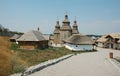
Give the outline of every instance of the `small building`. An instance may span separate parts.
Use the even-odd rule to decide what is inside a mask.
[[[90,50],[94,49],[94,45],[93,47],[94,43],[92,39],[93,38],[88,37],[84,35],[79,34],[75,34],[71,36],[71,37],[64,41],[66,43],[64,44],[67,49],[75,51],[80,51],[83,50],[81,51]]]
[[[27,49],[32,50],[38,48],[43,48],[48,47],[48,41],[43,35],[40,31],[30,31],[24,34],[18,39],[17,39],[19,46],[20,49]]]
[[[10,39],[11,42],[16,42],[16,40],[22,35],[14,34]]]
[[[98,46],[99,47],[106,48],[119,49],[120,49],[120,33],[110,33],[112,34],[107,34],[102,36],[102,37],[97,40]]]

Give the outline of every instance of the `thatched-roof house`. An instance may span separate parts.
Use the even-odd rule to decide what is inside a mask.
[[[18,39],[17,40],[19,44],[19,48],[24,49],[33,49],[40,48],[44,48],[48,46],[48,41],[43,35],[40,31],[30,31],[24,34]]]
[[[108,34],[104,35],[96,41],[98,43],[98,47],[108,48],[119,49],[120,49],[120,33],[110,33],[112,34]]]
[[[79,34],[75,34],[71,36],[71,37],[64,41],[65,43],[65,47],[71,50],[77,51],[84,50],[92,50],[93,49],[93,45],[94,43],[92,39],[91,38],[84,35]]]

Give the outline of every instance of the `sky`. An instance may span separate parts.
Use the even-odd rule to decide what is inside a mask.
[[[24,32],[24,33],[29,31],[32,30],[37,30],[38,26],[43,34],[52,34],[54,30],[56,23],[57,20],[59,20],[61,26],[62,26],[62,22],[67,11],[67,14],[71,23],[69,24],[72,26],[75,19],[77,20],[78,28],[80,33],[85,34],[94,34],[101,35],[109,33],[115,33],[120,32],[120,0],[0,0],[0,24],[5,27],[8,28],[13,31]]]

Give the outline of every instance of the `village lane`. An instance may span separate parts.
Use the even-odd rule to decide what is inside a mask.
[[[120,76],[120,70],[115,67],[109,60],[109,52],[113,52],[114,56],[114,57],[119,56],[120,56],[120,49],[119,51],[108,49],[97,48],[98,50],[98,52],[94,52],[86,53],[78,54],[70,58],[56,64],[48,67],[44,69],[34,73],[29,76]]]

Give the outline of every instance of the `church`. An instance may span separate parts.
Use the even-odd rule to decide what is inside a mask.
[[[91,50],[95,48],[93,46],[94,44],[94,43],[92,39],[92,38],[85,36],[87,35],[81,35],[83,34],[79,33],[78,28],[77,21],[75,20],[71,28],[70,23],[70,22],[68,18],[68,15],[65,15],[65,18],[62,23],[62,25],[61,27],[58,20],[56,23],[55,28],[53,33],[53,37],[52,40],[53,38],[52,42],[53,40],[52,46],[55,47],[60,47],[64,46],[66,48],[70,50],[77,51],[85,50],[83,51],[87,50]]]
[[[64,41],[74,34],[79,34],[77,23],[77,21],[75,20],[73,25],[71,28],[70,23],[70,22],[68,18],[68,15],[65,15],[65,18],[62,23],[62,25],[61,27],[58,20],[56,23],[56,24],[53,34],[53,42],[54,46],[56,46],[59,45],[57,46],[64,44]]]

